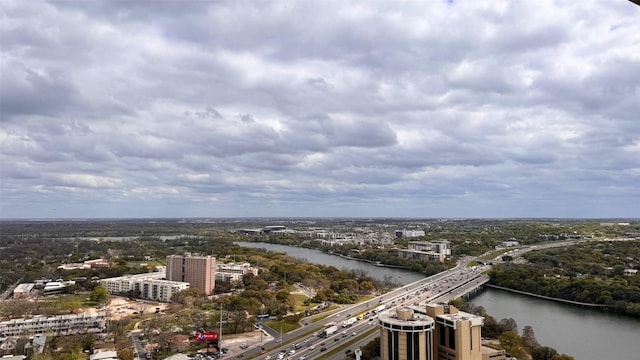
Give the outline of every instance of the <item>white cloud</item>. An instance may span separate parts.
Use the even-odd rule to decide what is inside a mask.
[[[639,8],[630,2],[548,1],[315,2],[307,1],[264,3],[5,1],[2,5],[0,75],[3,79],[0,97],[0,217],[26,217],[57,216],[457,216],[639,216],[640,144],[640,53],[636,50],[640,39]]]

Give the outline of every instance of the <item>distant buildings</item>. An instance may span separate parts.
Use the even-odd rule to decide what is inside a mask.
[[[76,263],[62,264],[56,268],[62,270],[71,270],[84,269],[101,268],[105,268],[110,267],[110,263],[104,259],[96,259],[92,260],[88,260],[81,263]]]
[[[514,239],[510,239],[502,242],[496,246],[499,248],[502,248],[515,247],[520,245],[519,242]]]
[[[192,286],[202,290],[208,295],[212,295],[215,287],[216,258],[211,256],[191,256],[189,253],[184,255],[171,255],[166,257],[166,276],[167,280],[182,282],[187,282]]]
[[[418,237],[425,236],[425,231],[421,230],[396,230],[395,232],[396,238],[411,237]]]
[[[100,312],[95,314],[89,313],[53,316],[35,316],[29,319],[21,318],[0,322],[0,337],[13,336],[25,336],[39,334],[46,334],[50,332],[55,335],[65,335],[102,332],[106,329],[106,312]]]
[[[445,240],[440,240],[431,242],[421,241],[409,241],[407,249],[398,249],[398,256],[403,258],[421,261],[438,261],[443,262],[451,256],[451,245],[449,241]]]
[[[257,277],[259,269],[252,267],[250,263],[234,264],[236,263],[218,263],[216,267],[215,277],[217,281],[228,283],[239,281],[241,281],[244,276],[250,273]]]
[[[505,360],[505,354],[504,350],[496,350],[481,346],[481,330],[483,323],[482,317],[460,311],[452,306],[440,304],[428,304],[421,308],[402,308],[392,311],[381,313],[378,318],[380,329],[380,337],[381,359],[386,360]]]

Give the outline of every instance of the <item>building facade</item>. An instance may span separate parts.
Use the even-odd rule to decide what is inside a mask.
[[[453,306],[441,304],[424,304],[420,306],[403,307],[396,310],[381,313],[378,318],[380,329],[381,360],[505,360],[505,354],[503,350],[497,350],[482,346],[481,339],[482,317],[460,311]]]
[[[184,255],[171,255],[167,256],[166,275],[167,280],[182,282],[188,282],[191,286],[202,290],[208,295],[212,295],[215,287],[216,258],[211,256],[191,256],[189,253]]]
[[[55,335],[65,335],[102,332],[106,329],[106,312],[100,312],[95,314],[89,313],[53,316],[35,316],[29,319],[21,318],[0,322],[0,337],[13,336],[27,336],[41,334],[51,333]]]
[[[401,308],[394,311],[384,312],[378,315],[378,319],[380,330],[380,348],[382,360],[431,360],[435,359],[433,353],[433,334],[435,323],[433,319],[427,316],[415,313],[413,310],[406,308]]]
[[[396,230],[395,232],[396,238],[411,237],[418,237],[425,236],[425,231],[421,230]]]
[[[482,360],[483,356],[481,340],[481,330],[484,319],[476,315],[460,311],[453,306],[440,304],[426,304],[426,314],[436,320],[436,324],[434,334],[433,351],[437,354],[436,360]]]
[[[421,241],[412,241],[408,242],[408,249],[398,249],[398,255],[403,258],[421,261],[438,261],[443,262],[451,256],[451,246],[449,241],[445,240],[440,240],[431,242]]]
[[[150,300],[165,302],[170,302],[173,294],[189,288],[190,284],[186,282],[182,282],[162,280],[165,274],[158,272],[130,275],[99,280],[100,285],[106,288],[109,293],[118,294],[125,294],[130,291],[139,291],[140,298]]]
[[[227,282],[227,283],[239,281],[243,281],[242,280],[244,276],[250,273],[257,277],[258,273],[258,268],[252,267],[250,263],[244,263],[240,264],[232,263],[218,263],[216,267],[215,278],[216,276],[216,281]]]

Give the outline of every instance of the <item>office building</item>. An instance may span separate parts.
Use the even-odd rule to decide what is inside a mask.
[[[451,254],[451,246],[449,241],[445,240],[440,240],[431,242],[421,241],[412,241],[408,242],[408,249],[398,249],[398,255],[403,258],[421,261],[437,261],[444,262],[444,260],[450,258]]]
[[[415,313],[413,310],[406,308],[400,308],[394,311],[384,312],[378,315],[378,319],[380,330],[380,347],[382,360],[431,360],[435,359],[433,355],[433,332],[435,323],[433,319],[425,315]]]
[[[212,295],[214,291],[215,286],[216,258],[211,256],[191,256],[189,253],[184,255],[171,255],[167,256],[166,275],[167,280],[183,282],[188,282],[191,286],[202,290],[208,295]]]
[[[436,320],[433,347],[434,353],[437,353],[437,360],[483,360],[483,355],[481,349],[481,329],[483,325],[484,318],[476,315],[460,311],[453,306],[442,304],[426,304],[426,314]]]
[[[244,263],[240,264],[232,263],[218,263],[216,267],[215,277],[217,282],[218,281],[229,283],[233,282],[242,281],[244,276],[250,273],[257,277],[258,273],[258,268],[252,267],[250,263]]]
[[[381,359],[386,360],[505,360],[505,354],[503,350],[497,350],[482,346],[481,341],[481,330],[484,319],[476,315],[460,311],[453,306],[442,304],[427,304],[419,306],[404,307],[394,311],[383,312],[379,315]]]

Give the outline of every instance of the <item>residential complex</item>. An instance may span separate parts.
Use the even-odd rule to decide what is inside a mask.
[[[398,249],[398,255],[403,258],[421,261],[437,261],[444,262],[444,260],[451,257],[451,245],[449,241],[445,240],[439,240],[430,242],[422,241],[409,241],[407,249]]]
[[[497,350],[482,346],[481,339],[481,330],[484,318],[476,315],[460,311],[453,306],[441,304],[427,304],[420,307],[405,307],[392,311],[381,313],[378,318],[380,329],[381,360],[505,360],[505,353],[501,350]]]
[[[106,312],[100,312],[98,313],[89,313],[65,315],[53,316],[35,316],[29,319],[21,318],[0,322],[0,337],[13,336],[21,336],[51,333],[54,335],[68,335],[82,333],[101,332],[106,329]]]
[[[186,282],[171,281],[167,280],[162,280],[166,275],[162,272],[147,273],[134,275],[127,275],[118,277],[103,279],[99,280],[100,285],[106,288],[109,293],[116,294],[125,294],[130,291],[139,292],[139,298],[163,302],[170,302],[173,294],[189,288],[190,284]]]
[[[184,255],[170,255],[166,257],[166,279],[172,281],[187,282],[192,286],[202,290],[208,295],[212,295],[215,287],[216,258],[211,256],[191,256],[189,253]]]
[[[250,263],[244,263],[240,264],[232,263],[218,263],[216,267],[215,277],[217,281],[229,283],[232,282],[241,281],[244,276],[250,273],[257,277],[258,274],[258,268],[252,267]]]

